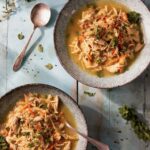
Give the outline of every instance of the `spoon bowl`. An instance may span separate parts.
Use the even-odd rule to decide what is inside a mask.
[[[47,7],[49,6],[43,3],[37,3],[39,4],[35,5],[31,12],[31,20],[35,27],[41,27],[46,25],[49,21],[51,16],[51,12],[49,7]]]

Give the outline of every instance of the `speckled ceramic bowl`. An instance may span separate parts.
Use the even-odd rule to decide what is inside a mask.
[[[142,25],[144,34],[144,38],[145,46],[139,56],[130,68],[125,72],[119,75],[107,78],[101,78],[94,76],[91,75],[83,71],[73,62],[69,56],[65,42],[66,40],[66,36],[65,38],[66,33],[66,29],[70,19],[73,14],[79,9],[87,4],[92,2],[94,0],[70,0],[64,7],[59,15],[55,28],[54,35],[54,39],[56,52],[62,65],[70,75],[71,75],[77,80],[86,85],[98,88],[111,88],[124,85],[125,84],[130,82],[134,79],[138,77],[147,67],[149,65],[150,59],[150,13],[148,9],[146,7],[141,0],[137,0],[133,1],[129,0],[114,0],[125,5],[131,9],[141,13],[142,19]]]
[[[19,87],[7,93],[7,94],[0,98],[0,122],[1,124],[4,118],[7,114],[12,108],[20,98],[22,98],[25,93],[30,93],[28,92],[34,93],[47,94],[58,95],[62,101],[69,109],[74,116],[77,124],[77,129],[83,133],[88,134],[87,127],[87,125],[83,114],[78,106],[74,101],[72,98],[62,91],[54,87],[48,85],[40,84],[34,84],[30,85],[27,85]],[[87,140],[79,136],[79,140],[77,143],[76,150],[86,150],[87,144]]]

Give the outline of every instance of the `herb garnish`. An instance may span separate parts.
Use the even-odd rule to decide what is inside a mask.
[[[29,143],[28,146],[30,148],[34,147],[34,143]]]
[[[25,36],[22,34],[22,32],[18,34],[18,38],[19,40],[23,40]]]
[[[87,91],[84,91],[84,94],[90,96],[91,97],[95,96],[96,93],[92,93]]]
[[[96,63],[100,64],[102,62],[101,59],[97,59],[96,62]]]
[[[50,64],[45,65],[46,68],[50,70],[53,69],[53,65],[49,63]]]
[[[25,136],[30,136],[30,132],[23,132],[22,135]]]
[[[112,47],[116,47],[118,44],[118,38],[116,37],[112,39],[111,43]]]
[[[125,105],[126,106],[124,106],[120,108],[119,107],[119,112],[124,119],[131,123],[131,125],[134,131],[138,137],[138,138],[143,140],[144,141],[150,141],[150,130],[145,122],[144,122],[138,117],[137,113],[134,108],[129,108],[129,107]]]
[[[0,135],[0,150],[8,150],[9,149],[9,145],[4,137]]]
[[[45,103],[39,105],[39,107],[43,109],[47,109],[47,104],[46,103],[44,104]]]
[[[130,22],[131,23],[139,24],[140,23],[141,15],[138,13],[134,11],[132,11],[127,14],[127,15]]]
[[[96,30],[95,35],[98,40],[101,39],[102,35],[103,37],[105,33],[105,29],[101,27],[97,27]]]
[[[39,44],[38,46],[38,50],[39,52],[43,52],[44,50],[44,48],[42,44]]]
[[[97,76],[100,78],[104,76],[102,72],[100,71],[101,72],[97,72]]]

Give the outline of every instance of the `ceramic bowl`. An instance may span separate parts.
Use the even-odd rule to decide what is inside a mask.
[[[85,120],[84,116],[79,107],[72,98],[62,91],[54,87],[48,85],[40,84],[33,84],[31,85],[27,85],[19,87],[7,93],[7,94],[0,98],[0,122],[1,124],[8,113],[13,107],[19,99],[23,97],[25,93],[30,93],[28,92],[34,93],[45,94],[58,95],[63,103],[66,105],[71,112],[75,118],[77,125],[77,129],[81,132],[86,134],[86,135],[88,134],[86,121]],[[76,150],[86,150],[87,144],[87,140],[79,136],[79,140],[77,143]]]
[[[55,47],[57,55],[62,65],[69,74],[77,80],[82,83],[92,87],[101,88],[111,88],[121,86],[125,84],[130,82],[136,78],[148,67],[150,60],[150,29],[149,31],[150,23],[150,15],[149,11],[142,1],[140,0],[133,1],[129,0],[115,0],[115,1],[123,4],[130,8],[132,10],[136,11],[140,13],[142,17],[142,25],[144,37],[145,46],[143,50],[141,52],[139,56],[129,69],[123,73],[122,74],[107,78],[100,78],[89,74],[83,71],[73,62],[69,56],[66,45],[66,29],[68,24],[71,17],[76,11],[84,6],[89,3],[89,4],[94,0],[70,0],[64,7],[60,13],[57,20],[55,27],[54,36]]]

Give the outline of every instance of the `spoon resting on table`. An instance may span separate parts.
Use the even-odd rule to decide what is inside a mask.
[[[67,127],[73,131],[74,132],[75,132],[86,139],[87,139],[88,142],[97,147],[98,150],[110,150],[108,145],[102,143],[90,137],[89,137],[86,135],[80,132],[76,129],[71,126],[68,122],[65,122],[66,127]]]
[[[32,34],[31,34],[29,39],[27,43],[23,49],[20,54],[17,58],[14,64],[13,69],[15,71],[19,70],[21,67],[24,57],[26,53],[26,51],[31,40],[34,33],[36,29],[44,26],[49,22],[51,16],[51,12],[49,6],[43,3],[40,3],[36,4],[33,8],[31,12],[31,20],[34,26]]]

